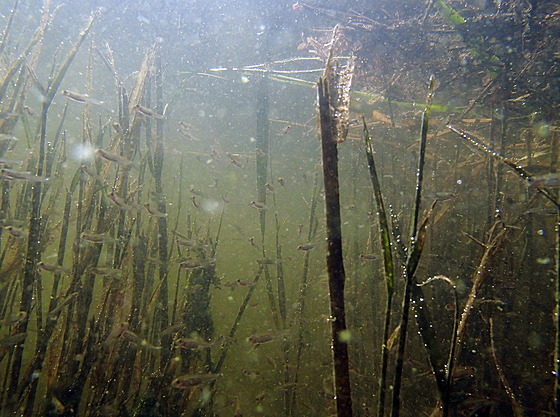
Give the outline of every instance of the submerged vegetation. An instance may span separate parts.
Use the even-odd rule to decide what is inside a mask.
[[[0,415],[49,416],[383,416],[558,415],[560,411],[560,226],[559,175],[560,5],[553,1],[403,1],[229,2],[220,5],[202,1],[94,7],[85,1],[77,12],[65,3],[16,1],[1,6],[0,69]]]

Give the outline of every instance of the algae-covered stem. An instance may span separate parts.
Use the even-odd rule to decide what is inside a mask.
[[[384,329],[382,349],[382,361],[379,391],[378,416],[382,417],[384,415],[385,397],[386,396],[385,383],[387,374],[388,354],[387,346],[389,337],[391,310],[394,291],[394,268],[392,256],[389,227],[382,196],[381,188],[377,174],[373,155],[374,151],[369,135],[365,119],[363,117],[363,135],[366,147],[366,153],[371,180],[377,208],[377,215],[381,244],[383,253],[384,263],[385,279],[387,291],[387,300],[386,304]]]
[[[41,217],[42,183],[37,183],[33,185],[28,239],[23,273],[22,296],[20,303],[20,311],[26,312],[26,318],[18,323],[13,333],[22,333],[26,332],[32,305],[33,295],[33,284],[36,278],[37,270],[36,266],[40,259],[39,251],[41,240]],[[47,114],[56,93],[71,63],[90,30],[99,12],[95,12],[92,16],[60,68],[49,84],[45,92],[40,118],[39,133],[39,152],[36,175],[42,177],[44,169],[47,134]],[[13,406],[14,395],[17,390],[23,354],[23,343],[15,348],[10,374],[11,378],[8,395],[8,405]]]
[[[335,388],[337,412],[337,417],[347,417],[352,416],[352,407],[347,343],[341,339],[341,333],[346,331],[346,326],[344,296],[345,274],[342,252],[341,225],[339,193],[337,138],[333,136],[333,122],[330,109],[330,88],[327,76],[318,78],[318,97],[323,166],[327,239],[327,252],[326,259],[329,285],[330,305],[331,338],[333,355]]]
[[[400,408],[400,390],[402,379],[402,373],[409,315],[410,302],[413,295],[414,287],[414,273],[422,248],[423,242],[421,242],[417,234],[419,230],[418,223],[421,199],[424,165],[428,126],[435,81],[433,75],[430,79],[426,108],[423,113],[422,122],[420,147],[417,174],[417,179],[415,203],[411,228],[411,236],[409,252],[406,266],[403,270],[406,284],[402,307],[402,315],[400,327],[399,343],[395,370],[393,400],[392,405],[392,417],[398,417]],[[441,391],[439,380],[438,381],[438,387]],[[425,221],[422,226],[425,228]],[[436,371],[436,380],[438,375]],[[418,259],[414,259],[417,255]]]
[[[304,346],[304,323],[305,325],[304,315],[306,304],[308,283],[310,251],[305,251],[303,268],[296,312],[298,323],[296,350],[296,362],[294,372],[293,381],[296,385],[299,381],[299,374],[301,366],[301,359]],[[314,225],[317,221],[316,212],[318,196],[320,191],[319,182],[319,176],[317,171],[314,178],[309,215],[307,242],[313,241],[315,237],[317,229]],[[288,415],[291,417],[295,416],[296,402],[296,396],[297,390],[292,390],[289,402],[289,410]]]

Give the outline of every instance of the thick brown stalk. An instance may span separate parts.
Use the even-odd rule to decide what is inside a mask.
[[[339,192],[337,138],[333,134],[334,123],[331,114],[330,84],[327,77],[320,77],[318,84],[318,96],[323,166],[327,239],[327,252],[326,259],[329,284],[331,333],[337,413],[338,417],[352,417],[352,405],[350,383],[348,351],[348,345],[343,339],[343,335],[347,332],[346,325],[344,297],[345,273],[343,262]]]

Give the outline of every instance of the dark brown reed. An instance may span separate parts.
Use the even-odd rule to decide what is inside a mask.
[[[352,407],[347,342],[341,339],[342,334],[347,331],[346,325],[344,295],[345,272],[343,263],[338,174],[338,159],[337,138],[333,133],[334,122],[331,115],[332,98],[330,96],[330,83],[327,77],[320,77],[318,84],[318,94],[324,182],[326,214],[327,242],[327,252],[326,259],[329,284],[331,335],[337,412],[338,417],[352,417]]]

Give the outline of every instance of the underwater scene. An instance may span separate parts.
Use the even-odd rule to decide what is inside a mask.
[[[0,0],[0,416],[238,417],[531,416],[560,416],[560,3],[556,0],[102,0]]]

